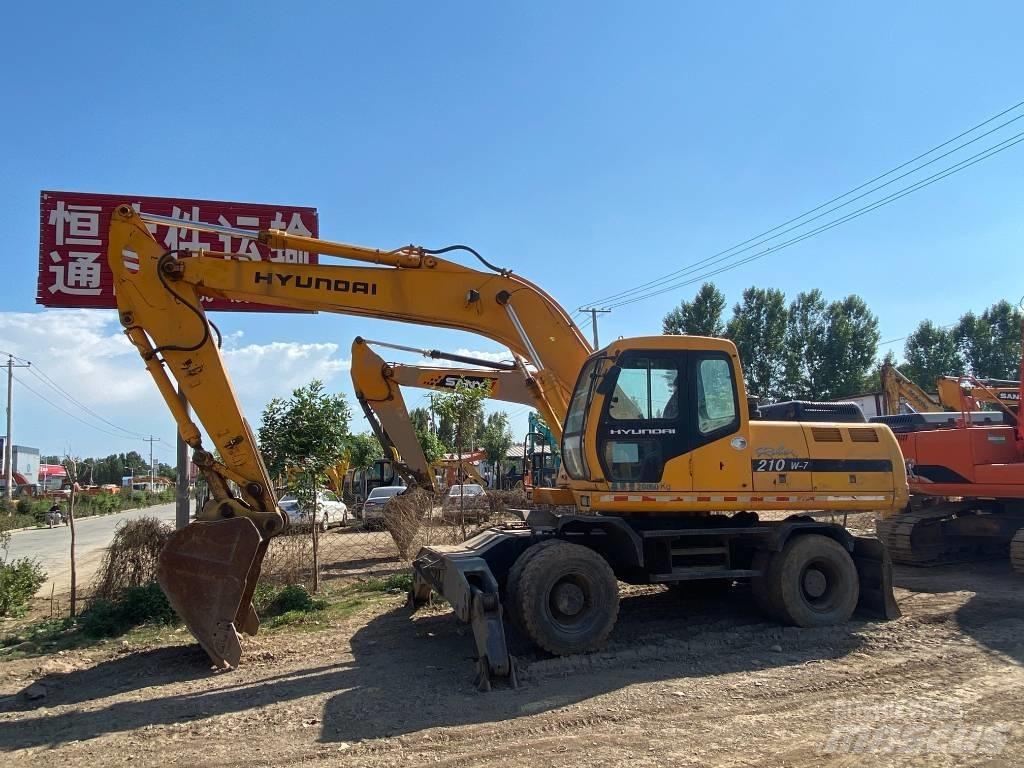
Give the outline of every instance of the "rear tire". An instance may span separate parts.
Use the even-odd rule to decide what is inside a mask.
[[[601,555],[583,546],[557,540],[542,548],[525,562],[516,590],[518,594],[516,604],[526,635],[539,647],[555,655],[565,655],[595,650],[606,642],[615,624],[619,607],[618,584],[612,569]]]
[[[852,615],[859,597],[859,582],[856,567],[848,551],[834,540],[820,534],[807,534],[792,538],[769,566],[767,583],[771,605],[778,611],[778,617],[786,623],[808,628],[844,624]]]

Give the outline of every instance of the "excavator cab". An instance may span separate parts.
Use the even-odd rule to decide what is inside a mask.
[[[731,343],[722,340],[687,338],[685,345],[671,336],[619,340],[587,360],[571,399],[563,440],[563,458],[569,478],[582,482],[590,481],[622,490],[692,490],[692,463],[695,456],[722,455],[718,462],[723,488],[751,487],[750,461],[740,460],[749,442],[743,385]],[[602,497],[588,499],[591,509],[600,509]]]

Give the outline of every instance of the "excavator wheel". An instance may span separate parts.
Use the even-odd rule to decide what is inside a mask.
[[[558,539],[548,539],[529,547],[520,554],[509,571],[504,591],[506,612],[514,626],[518,629],[524,629],[523,623],[518,606],[520,585],[523,572],[527,563],[531,561],[535,556],[549,547],[558,543]]]
[[[817,534],[806,534],[791,538],[769,567],[767,583],[771,604],[778,610],[780,620],[801,627],[819,627],[841,624],[849,620],[856,608],[859,596],[859,581],[856,566],[848,551],[833,539]]]
[[[1011,541],[1010,548],[1011,565],[1014,571],[1024,576],[1024,527],[1018,529],[1014,537]]]
[[[619,607],[618,584],[612,569],[602,556],[587,547],[558,540],[549,543],[525,562],[517,588],[517,609],[526,635],[539,647],[555,655],[565,655],[595,650],[605,643],[615,624]]]

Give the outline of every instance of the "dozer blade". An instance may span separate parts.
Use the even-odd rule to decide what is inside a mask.
[[[215,522],[194,522],[173,534],[161,552],[158,565],[157,580],[172,606],[217,667],[230,668],[237,666],[241,655],[238,631],[256,634],[260,624],[251,603],[267,544],[253,522],[246,518],[237,517]]]
[[[902,615],[893,592],[892,561],[884,545],[876,539],[865,537],[854,537],[854,549],[852,556],[857,569],[860,586],[858,609],[885,619],[898,619]]]

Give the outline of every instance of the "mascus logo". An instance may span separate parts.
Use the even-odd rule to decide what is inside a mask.
[[[296,275],[276,272],[255,272],[255,284],[265,283],[272,286],[275,282],[281,286],[293,285],[297,288],[316,290],[325,290],[334,292],[373,295],[377,294],[377,283],[369,282]]]
[[[673,428],[616,428],[610,430],[609,434],[613,436],[645,436],[668,435],[675,435],[677,431]]]

